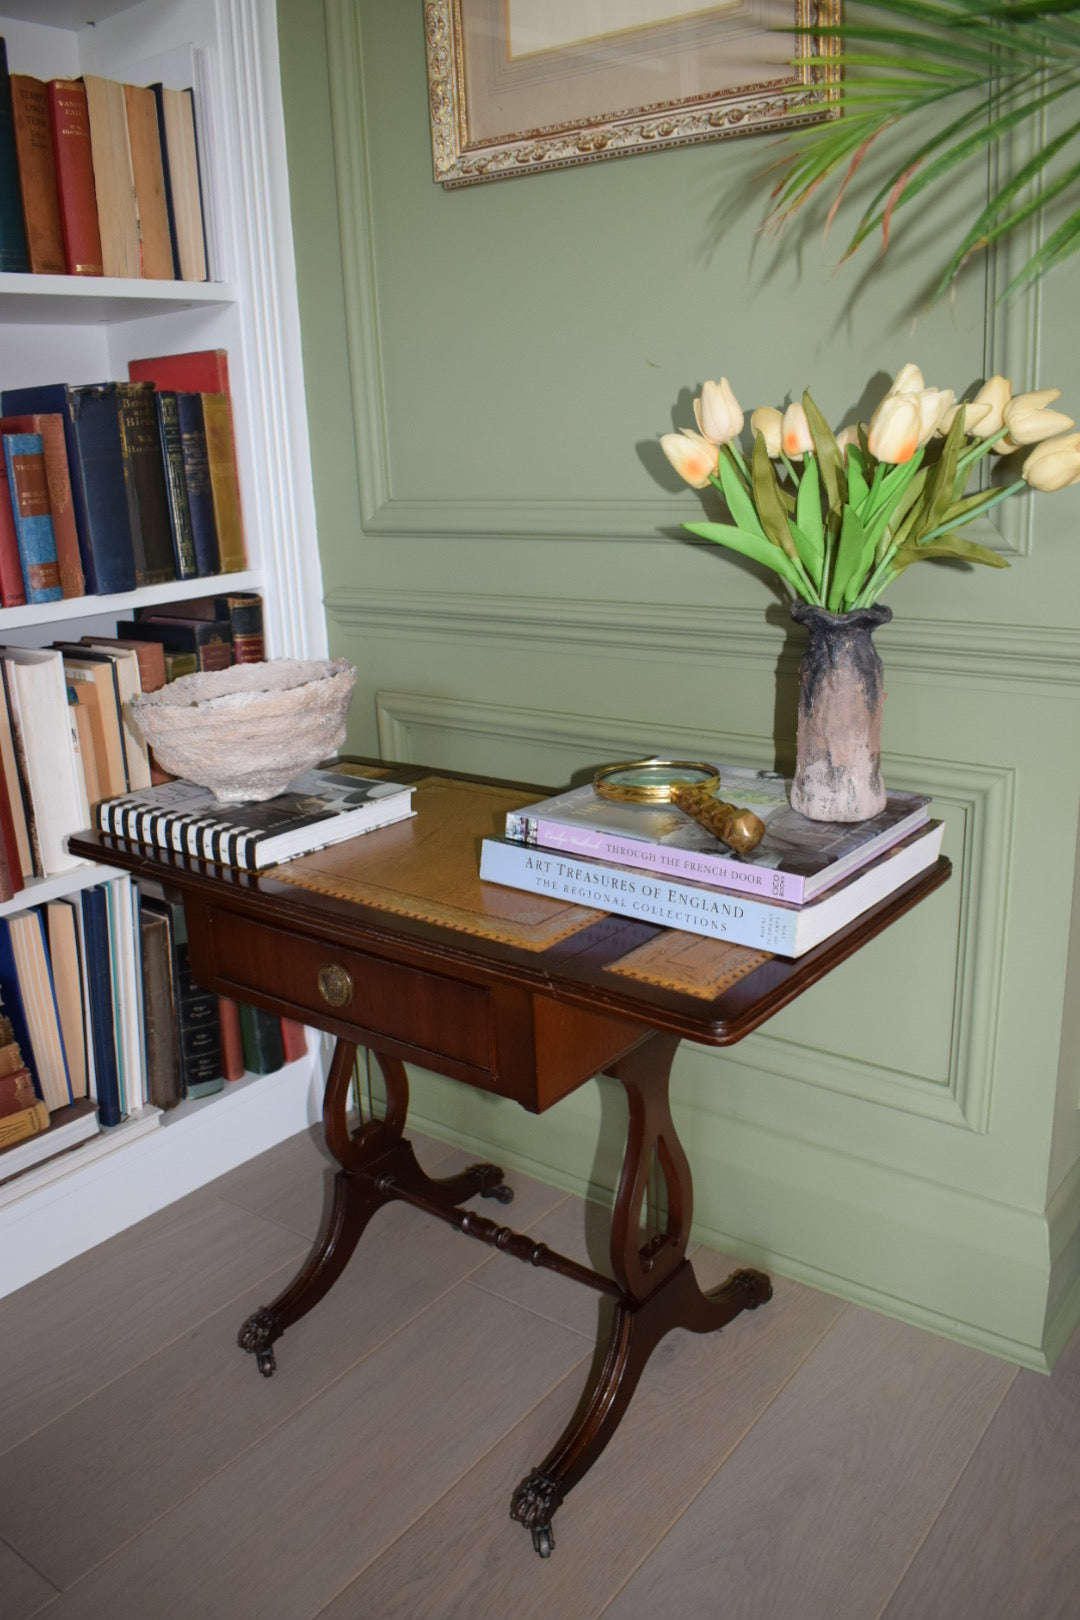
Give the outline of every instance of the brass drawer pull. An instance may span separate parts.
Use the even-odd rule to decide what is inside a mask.
[[[346,969],[335,963],[319,968],[317,976],[317,981],[319,992],[325,1002],[332,1007],[339,1008],[344,1006],[352,999],[354,987],[352,977]]]

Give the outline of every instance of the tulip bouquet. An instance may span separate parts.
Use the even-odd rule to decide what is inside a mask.
[[[745,555],[781,576],[796,598],[838,614],[870,606],[911,563],[943,557],[1005,568],[1005,559],[957,532],[996,504],[1029,487],[1050,492],[1080,481],[1080,433],[1068,433],[1074,420],[1051,407],[1059,389],[1015,394],[1009,379],[995,375],[969,400],[957,400],[952,390],[926,386],[918,367],[906,364],[868,421],[833,433],[808,392],[782,412],[766,405],[749,417],[754,446],[748,460],[737,442],[745,417],[726,378],[704,384],[693,405],[698,429],[662,435],[661,446],[675,469],[693,488],[717,487],[732,521],[683,524],[690,533]],[[1014,481],[967,495],[966,489],[978,464],[989,454],[1010,455],[1031,446]]]

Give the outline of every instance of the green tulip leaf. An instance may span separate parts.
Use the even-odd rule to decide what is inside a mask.
[[[766,539],[765,531],[760,521],[752,499],[741,478],[725,455],[720,456],[718,470],[718,475],[726,503],[736,526],[745,532],[756,534]]]
[[[997,553],[953,533],[947,533],[921,545],[909,541],[897,550],[891,563],[897,574],[914,562],[946,557],[999,569],[1010,567],[1008,561]]]
[[[837,509],[844,505],[848,497],[844,467],[844,458],[831,429],[807,390],[803,392],[803,403],[821,472],[821,479],[830,508]]]
[[[827,608],[833,612],[842,611],[847,601],[854,599],[864,580],[868,564],[873,553],[873,546],[854,510],[849,506],[844,509],[835,566],[828,596]]]
[[[795,544],[790,531],[775,472],[762,436],[758,434],[755,438],[752,462],[753,494],[757,517],[768,538],[793,560],[797,555]]]
[[[805,588],[795,564],[780,548],[758,534],[747,532],[732,526],[713,523],[693,523],[682,525],[689,533],[737,552],[775,572],[787,581],[797,595],[806,599]]]

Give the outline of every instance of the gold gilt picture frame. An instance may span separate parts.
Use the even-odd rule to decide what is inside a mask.
[[[794,29],[826,27],[840,20],[840,0],[578,0],[425,0],[425,29],[434,178],[446,189],[670,147],[782,129],[830,117],[830,88],[836,80],[833,42],[795,34]]]

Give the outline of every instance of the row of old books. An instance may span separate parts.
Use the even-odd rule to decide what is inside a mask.
[[[100,800],[167,780],[129,718],[129,699],[182,676],[234,663],[263,660],[262,601],[256,593],[242,591],[142,612],[135,620],[117,622],[117,635],[91,634],[46,648],[0,647],[0,900],[12,899],[32,878],[54,877],[81,864],[66,848],[66,837],[91,826],[94,807]]]
[[[169,900],[161,889],[120,874],[59,899],[0,917],[0,1182],[107,1129],[137,1117],[149,1126],[185,1098],[209,1095],[247,1074],[270,1073],[307,1051],[303,1026],[200,989],[191,976],[182,902]]]
[[[0,394],[0,606],[11,607],[94,594],[127,593],[146,586],[238,572],[247,565],[225,350],[206,350],[131,360],[128,380],[86,385],[55,383],[4,389]]]
[[[819,944],[937,861],[944,825],[930,816],[927,796],[894,791],[878,816],[860,823],[826,823],[809,820],[790,807],[787,782],[780,774],[718,766],[717,798],[752,812],[765,824],[764,836],[749,853],[738,854],[674,804],[614,802],[587,784],[507,814],[504,835],[482,841],[480,877],[513,888],[795,959]]]
[[[48,80],[9,71],[5,41],[0,38],[0,270],[47,274],[206,281],[207,247],[193,89],[128,84],[94,75]]]

